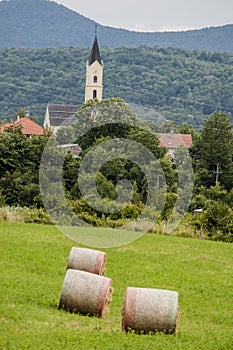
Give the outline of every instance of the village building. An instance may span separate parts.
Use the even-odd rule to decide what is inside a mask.
[[[174,155],[175,150],[181,146],[182,145],[187,148],[189,149],[192,145],[192,135],[190,134],[183,134],[165,133],[159,133],[158,136],[160,142],[160,146],[168,149],[168,153],[172,158]]]
[[[96,35],[94,41],[93,45],[89,59],[86,64],[86,77],[85,98],[85,102],[86,102],[91,99],[96,99],[100,101],[102,100],[103,92],[103,62],[101,59],[97,37]]]
[[[101,102],[103,95],[103,71],[104,67],[103,62],[101,59],[100,51],[98,43],[97,35],[95,35],[93,45],[90,54],[89,58],[86,64],[86,74],[85,97],[85,102],[92,99],[97,99]],[[56,133],[58,129],[62,126],[68,126],[73,124],[76,120],[76,114],[81,105],[77,104],[73,105],[67,104],[53,104],[49,103],[47,106],[44,121],[44,128],[48,128]],[[158,135],[161,147],[164,147],[168,149],[168,153],[173,157],[175,150],[182,145],[189,149],[192,145],[192,136],[189,134],[162,133]],[[72,147],[76,147],[73,144]]]
[[[55,133],[56,133],[58,129],[62,126],[67,126],[71,125],[76,121],[76,117],[75,115],[78,110],[80,107],[80,105],[55,104],[54,104],[48,104],[46,110],[44,121],[44,128],[47,128],[51,130]]]
[[[3,133],[7,131],[7,129],[11,128],[15,128],[16,129],[20,128],[21,131],[24,136],[31,138],[32,136],[39,135],[43,135],[46,133],[45,132],[44,128],[32,120],[28,117],[19,118],[18,116],[17,120],[10,123],[7,123],[1,126],[0,128],[0,132]]]
[[[101,59],[97,36],[96,34],[94,40],[89,59],[86,64],[86,75],[85,98],[85,102],[91,99],[97,99],[100,101],[102,100],[103,92],[103,62]],[[71,125],[75,122],[76,118],[75,114],[76,114],[81,105],[77,104],[73,105],[67,104],[51,104],[51,103],[47,105],[44,121],[44,128],[50,128],[55,134],[61,126],[67,126]]]

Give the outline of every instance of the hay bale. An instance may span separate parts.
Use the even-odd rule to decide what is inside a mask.
[[[72,247],[67,262],[67,269],[83,270],[84,271],[90,272],[95,274],[104,275],[106,268],[106,253],[104,252],[99,251],[86,248],[84,248]]]
[[[63,309],[70,312],[74,312],[86,315],[90,315],[99,317],[104,318],[111,302],[113,289],[112,286],[112,279],[101,276],[84,271],[68,269],[65,276],[60,297],[58,309]]]
[[[173,291],[155,289],[145,288],[140,288],[128,287],[125,294],[122,306],[122,330],[128,332],[126,331],[132,330],[145,333],[151,332],[153,333],[158,332],[162,332],[171,334],[176,333],[179,313],[178,302],[178,293]]]

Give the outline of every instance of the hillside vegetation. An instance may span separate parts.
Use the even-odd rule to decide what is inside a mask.
[[[206,51],[191,51],[172,48],[148,47],[142,46],[138,48],[117,48],[113,49],[101,48],[101,53],[104,64],[104,97],[123,97],[128,103],[132,103],[143,119],[151,119],[157,122],[162,122],[166,119],[174,120],[177,126],[185,121],[197,128],[201,127],[206,117],[215,111],[224,111],[233,115],[233,55],[224,53],[210,53]],[[91,51],[86,48],[68,47],[66,48],[29,49],[5,49],[0,51],[0,118],[12,118],[19,108],[26,108],[31,115],[39,115],[42,123],[47,103],[60,103],[83,104],[84,100],[85,74],[85,65]],[[145,111],[140,106],[148,107]]]
[[[172,350],[176,349],[203,350],[211,350],[215,349],[228,350],[232,348],[232,310],[230,306],[232,301],[232,271],[233,265],[231,244],[161,236],[149,234],[129,245],[118,248],[107,249],[107,271],[106,276],[112,278],[114,290],[110,311],[105,320],[58,311],[57,308],[66,268],[66,260],[72,246],[78,245],[65,237],[54,227],[40,225],[0,223],[0,249],[1,257],[0,272],[1,276],[0,287],[0,349],[29,349],[33,350],[56,349],[78,349],[82,350],[91,349],[123,349]],[[148,335],[126,334],[121,332],[121,306],[125,291],[128,286],[176,290],[179,294],[180,317],[177,336],[160,334]]]
[[[233,200],[233,131],[228,116],[221,112],[211,114],[198,134],[186,124],[177,129],[178,133],[193,133],[193,145],[189,152],[183,147],[178,147],[174,153],[175,163],[167,154],[165,148],[160,147],[157,135],[158,126],[151,122],[144,123],[136,117],[131,108],[121,99],[105,99],[100,102],[92,100],[87,102],[77,113],[77,120],[74,125],[61,128],[57,131],[55,138],[48,135],[26,138],[18,127],[8,128],[7,132],[0,134],[0,209],[0,221],[16,220],[27,222],[49,223],[54,222],[69,225],[81,225],[85,222],[93,226],[112,227],[133,226],[136,219],[138,226],[137,232],[143,230],[164,233],[175,210],[175,217],[184,219],[181,227],[173,233],[185,236],[233,242],[233,213],[232,208]],[[59,146],[67,143],[74,142],[80,144],[81,150],[77,159],[70,153],[65,153]],[[123,140],[131,143],[130,149],[125,149]],[[194,215],[193,210],[202,208],[202,214]],[[131,186],[132,190],[125,189],[125,179]],[[145,227],[145,219],[151,222],[150,227]],[[145,165],[137,156],[146,159]],[[169,126],[174,127],[171,123],[165,123],[165,127]],[[87,124],[91,129],[85,132]],[[26,210],[14,210],[20,207]],[[65,192],[59,193],[60,187]],[[146,155],[150,151],[150,158]],[[121,123],[115,123],[120,119]]]
[[[0,49],[13,47],[36,48],[72,46],[90,46],[92,41],[95,25],[94,21],[87,18],[67,8],[52,1],[44,0],[12,0],[8,1],[0,1]],[[188,31],[184,32],[168,32],[142,33],[98,25],[99,36],[103,45],[107,47],[137,47],[141,45],[146,45],[152,47],[156,45],[167,47],[177,47],[181,48],[214,51],[233,52],[233,25],[229,24],[221,27],[214,27]]]

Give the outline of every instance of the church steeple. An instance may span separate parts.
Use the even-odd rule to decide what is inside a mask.
[[[99,47],[97,37],[97,28],[95,32],[95,36],[94,40],[89,59],[87,62],[86,67],[86,77],[85,98],[85,102],[91,99],[98,99],[100,102],[102,99],[103,87],[102,82],[103,84],[103,63],[101,59]]]
[[[96,61],[98,61],[102,66],[102,62],[100,54],[98,42],[97,37],[97,35],[95,35],[95,37],[91,52],[89,59],[89,65],[90,65]]]

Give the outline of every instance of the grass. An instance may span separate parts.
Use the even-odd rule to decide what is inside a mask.
[[[113,279],[114,292],[110,310],[105,320],[58,311],[57,307],[66,267],[66,260],[72,246],[78,246],[59,232],[55,227],[32,224],[0,223],[0,349],[56,349],[153,349],[229,350],[233,348],[232,320],[233,262],[233,245],[224,243],[147,234],[133,243],[117,248],[104,249],[107,253],[107,276]],[[180,317],[177,336],[160,334],[150,335],[124,334],[121,330],[121,304],[127,286],[168,289],[177,291],[179,295]]]

